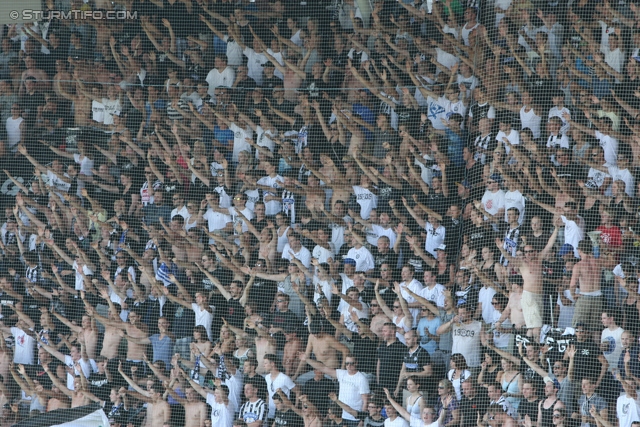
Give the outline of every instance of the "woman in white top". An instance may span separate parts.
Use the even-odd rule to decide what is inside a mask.
[[[471,373],[468,369],[466,361],[463,355],[459,353],[455,353],[451,355],[450,362],[450,369],[447,374],[447,378],[451,383],[455,392],[457,399],[460,400],[462,396],[461,384],[471,376]]]
[[[440,415],[436,420],[436,409],[432,406],[422,406],[420,418],[416,419],[413,415],[404,408],[396,401],[391,396],[388,390],[385,387],[384,391],[389,402],[396,410],[400,416],[401,416],[410,423],[410,427],[440,427],[444,425],[444,422],[447,411],[446,409],[441,411]]]
[[[542,120],[541,109],[533,103],[534,101],[532,96],[528,90],[523,90],[521,93],[522,102],[523,106],[520,110],[520,116],[522,129],[530,128],[533,133],[534,138],[539,138],[541,134],[541,122]]]
[[[410,417],[409,419],[410,427],[421,427],[421,417],[422,411],[426,404],[422,394],[419,389],[420,385],[418,378],[419,377],[411,376],[407,379],[406,386],[407,390],[411,393],[406,402],[406,409]]]
[[[275,215],[277,230],[277,248],[276,250],[278,254],[281,254],[285,247],[288,242],[288,234],[290,227],[289,222],[285,218],[284,213],[279,213]]]

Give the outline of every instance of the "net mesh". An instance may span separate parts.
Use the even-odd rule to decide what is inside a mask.
[[[14,9],[25,22],[2,26],[0,52],[0,205],[0,397],[3,425],[248,427],[393,426],[631,426],[640,423],[639,259],[636,187],[640,104],[638,88],[638,1],[448,0],[228,0],[46,0],[39,11]]]

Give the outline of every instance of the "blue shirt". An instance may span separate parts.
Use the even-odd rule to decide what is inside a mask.
[[[358,114],[364,122],[374,126],[375,124],[375,116],[372,110],[365,106],[357,103],[352,105],[352,110],[354,114]],[[372,132],[366,128],[362,127],[366,140],[372,140],[374,136]]]
[[[447,128],[445,129],[445,133],[449,140],[448,147],[447,151],[448,157],[454,165],[460,167],[464,165],[463,154],[464,142],[466,139],[463,131],[460,135],[459,135]]]
[[[160,340],[160,334],[156,334],[149,337],[150,342],[151,341],[153,349],[153,362],[160,360],[164,362],[167,366],[171,366],[171,359],[173,355],[173,340],[167,336]]]

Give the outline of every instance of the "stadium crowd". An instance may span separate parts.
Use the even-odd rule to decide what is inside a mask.
[[[41,413],[101,402],[112,426],[185,427],[507,427],[640,426],[640,233],[638,229],[640,137],[640,0],[399,0],[119,0],[45,0],[47,10],[127,10],[136,16],[126,20],[47,19],[2,27],[0,50],[1,167],[12,191],[4,192],[0,247],[0,426],[6,426]]]

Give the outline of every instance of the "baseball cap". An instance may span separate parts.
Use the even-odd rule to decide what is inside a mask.
[[[562,245],[562,246],[558,252],[557,256],[560,258],[561,258],[570,253],[573,253],[574,251],[573,245],[566,243]]]
[[[491,174],[489,178],[494,181],[500,184],[501,184],[503,180],[501,175],[496,173],[492,174]]]
[[[348,264],[351,265],[356,266],[356,261],[354,259],[350,258],[345,258],[344,260],[344,264]]]
[[[547,383],[553,383],[555,388],[558,389],[560,389],[560,385],[559,381],[555,378],[553,378],[553,379],[547,376],[547,377],[544,378],[545,385]]]
[[[438,250],[445,251],[446,249],[446,245],[444,244],[440,244],[439,246],[435,248],[436,251],[440,251]]]

